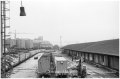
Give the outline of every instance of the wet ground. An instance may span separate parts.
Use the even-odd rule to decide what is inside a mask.
[[[114,75],[116,74],[112,72],[114,71],[107,69],[103,68],[99,68],[91,64],[85,63],[84,61],[83,66],[86,66],[87,70],[87,77],[85,78],[120,78],[116,75]],[[70,67],[72,64],[73,66],[76,65],[75,61],[72,61],[72,58],[65,54],[61,54],[65,57],[67,58],[65,59],[68,59],[71,63]]]
[[[34,59],[34,57],[41,57],[43,53],[40,53],[36,55],[31,58],[18,66],[14,68],[11,72],[10,74],[9,72],[9,78],[37,78],[37,73],[36,72],[38,64],[38,59]],[[114,74],[110,72],[112,72],[112,71],[105,69],[96,67],[96,66],[86,63],[83,63],[83,66],[86,66],[87,70],[87,78],[117,78],[119,77]],[[67,56],[66,54],[62,54],[59,52],[55,52],[55,53],[63,56],[69,61],[68,65],[69,67],[77,65],[75,61],[72,61],[71,57]],[[73,72],[70,73],[77,73],[73,71]]]
[[[43,53],[40,53],[36,55],[31,58],[23,63],[16,67],[11,71],[10,71],[9,75],[10,73],[9,78],[36,78],[37,76],[36,72],[38,63],[37,59],[35,59],[33,58],[37,56],[41,57]]]

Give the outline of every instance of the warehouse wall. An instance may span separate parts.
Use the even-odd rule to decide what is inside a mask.
[[[109,62],[109,66],[110,68],[119,69],[119,57],[113,56],[109,56],[109,60],[108,60]]]
[[[107,66],[108,66],[108,56],[106,54],[104,57],[104,65]]]
[[[89,60],[92,61],[93,61],[93,54],[90,53],[89,56]]]
[[[112,56],[101,54],[92,53],[88,52],[90,53],[86,52],[84,52],[69,50],[64,50],[64,54],[65,53],[69,55],[70,53],[70,56],[74,56],[81,57],[81,55],[84,59],[89,61],[92,62],[102,65],[108,67],[118,70],[119,70],[119,56]]]
[[[91,53],[87,54],[89,53],[85,53],[85,59],[89,61],[92,61],[93,63],[93,61],[98,64],[108,67],[118,70],[119,70],[119,56],[112,56],[100,54],[95,54]]]
[[[114,67],[115,69],[119,69],[119,57],[115,57],[114,55]]]

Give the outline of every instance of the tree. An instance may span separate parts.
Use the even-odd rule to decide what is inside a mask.
[[[53,48],[55,50],[59,50],[59,46],[58,45],[54,45]]]

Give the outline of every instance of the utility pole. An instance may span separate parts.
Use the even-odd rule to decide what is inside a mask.
[[[6,78],[6,67],[7,65],[6,58],[7,52],[6,54],[6,49],[10,47],[8,46],[11,44],[7,44],[6,40],[8,39],[10,35],[7,35],[6,29],[9,28],[10,28],[10,1],[5,2],[7,1],[0,1],[0,4],[1,8],[0,6],[1,10],[0,8],[1,19],[0,17],[1,21],[1,64],[2,68],[1,66],[2,72],[1,70],[2,74],[1,77],[4,78]],[[7,11],[9,14],[9,16],[7,16]],[[9,24],[7,24],[7,22],[8,20]],[[9,52],[8,50],[8,54],[11,54]],[[6,7],[7,4],[9,7]]]
[[[15,32],[15,37],[14,35],[15,42],[15,46],[17,46],[17,42],[16,35],[16,29]]]

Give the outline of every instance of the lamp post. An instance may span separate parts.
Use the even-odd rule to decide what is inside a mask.
[[[60,36],[60,50],[62,46],[62,36]]]
[[[20,16],[26,16],[25,9],[22,4],[22,0],[21,3],[20,12]]]

